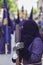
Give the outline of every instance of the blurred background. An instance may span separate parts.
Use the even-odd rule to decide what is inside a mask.
[[[9,16],[10,16],[10,22],[9,22],[10,24],[9,24],[9,38],[10,40],[9,43],[10,43],[10,42],[12,43],[15,43],[13,41],[14,40],[14,35],[12,35],[13,36],[12,39],[13,39],[12,42],[11,42],[11,38],[10,37],[12,36],[10,35],[11,29],[13,30],[13,27],[10,27],[10,24],[11,24],[11,26],[13,26],[12,22],[14,22],[14,20],[16,18],[19,10],[19,16],[21,19],[24,19],[24,20],[27,19],[30,16],[31,11],[33,7],[33,18],[37,24],[39,28],[40,33],[43,40],[43,0],[6,0],[6,3],[7,3],[7,8],[8,8]],[[12,55],[13,53],[11,53],[12,52],[11,46],[13,46],[13,44],[9,44],[8,49],[9,49],[9,53],[11,53],[10,55],[2,55],[0,54],[0,61],[3,61],[3,63],[2,62],[0,62],[0,65],[6,65],[7,64],[7,65],[15,65],[12,63],[11,58],[12,58]],[[2,18],[3,18],[4,0],[0,0],[0,23],[2,21]],[[4,23],[4,26],[6,23]],[[8,27],[6,29],[8,29]],[[6,32],[6,34],[8,33]],[[14,24],[15,25],[15,23]],[[2,47],[0,46],[0,47]],[[10,61],[8,62],[8,61]],[[2,18],[1,18],[2,17]],[[8,19],[7,19],[8,20]],[[4,20],[3,20],[4,21]],[[1,25],[0,25],[1,26]],[[6,30],[7,31],[7,30]],[[6,35],[7,36],[7,35]],[[7,39],[7,38],[6,38]],[[3,61],[4,60],[4,61]]]

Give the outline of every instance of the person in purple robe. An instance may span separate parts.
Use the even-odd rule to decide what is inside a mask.
[[[20,49],[20,53],[19,51],[20,55],[20,57],[23,58],[23,64],[25,65],[30,64],[32,64],[35,65],[33,64],[37,65],[42,65],[40,63],[41,61],[43,50],[42,48],[43,46],[42,38],[41,38],[38,27],[34,20],[29,19],[29,20],[24,23],[23,28],[21,32],[21,42],[24,42],[24,48]],[[38,63],[39,63],[40,64],[38,64]]]
[[[26,65],[30,64],[37,65],[41,65],[41,61],[43,50],[43,44],[41,36],[39,32],[38,26],[37,25],[33,19],[33,7],[29,18],[23,25],[23,28],[21,30],[21,38],[22,39],[19,41],[24,43],[24,48],[20,49],[19,48],[19,52],[20,60],[23,58],[23,64]],[[20,62],[21,62],[22,61],[20,61]]]
[[[27,64],[34,65],[41,65],[41,61],[43,50],[43,44],[41,36],[39,32],[38,26],[37,25],[33,19],[32,17],[33,15],[32,16],[33,9],[33,7],[31,13],[31,14],[28,20],[25,20],[25,24],[24,22],[23,26],[21,30],[21,38],[19,42],[21,43],[22,41],[24,44],[24,48],[18,49],[19,51],[19,62],[21,63],[22,58],[23,60],[23,65],[29,65]],[[18,44],[18,43],[17,42],[17,44]],[[18,46],[19,48],[19,45]]]

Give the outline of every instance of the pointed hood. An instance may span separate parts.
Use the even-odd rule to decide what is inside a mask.
[[[19,24],[20,21],[19,16],[19,11],[18,9],[17,19],[15,20],[16,24]]]
[[[33,7],[32,7],[29,19],[33,19]]]
[[[7,9],[7,5],[6,0],[4,0],[4,18],[8,18]]]
[[[7,8],[7,2],[6,1],[8,0],[4,0],[4,8]]]
[[[24,12],[24,7],[22,5],[22,10],[20,11]]]

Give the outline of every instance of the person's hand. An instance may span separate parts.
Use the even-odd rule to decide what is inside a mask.
[[[14,50],[15,50],[19,49],[24,48],[24,43],[23,42],[20,42],[16,43],[16,44],[13,49]]]
[[[19,49],[24,48],[24,43],[23,42],[19,42],[17,43],[16,44],[16,48]]]

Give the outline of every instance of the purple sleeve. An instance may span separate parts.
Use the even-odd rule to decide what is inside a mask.
[[[33,42],[32,49],[32,53],[30,59],[31,62],[36,62],[40,60],[42,55],[42,42],[40,38],[36,38]]]

